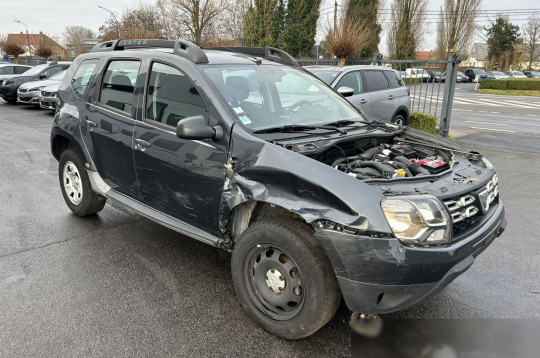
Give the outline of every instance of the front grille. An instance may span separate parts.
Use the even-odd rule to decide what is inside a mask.
[[[33,97],[19,97],[19,101],[26,102],[30,102],[28,101],[32,100]]]
[[[454,236],[458,238],[465,231],[473,228],[489,209],[491,204],[497,201],[499,192],[498,181],[496,173],[489,182],[481,188],[461,196],[445,200],[444,203],[450,213],[452,220]]]
[[[19,88],[19,92],[21,93],[25,93],[29,90],[23,88]]]

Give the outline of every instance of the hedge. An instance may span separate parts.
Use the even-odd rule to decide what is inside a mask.
[[[406,77],[401,79],[405,82],[405,84],[409,85],[410,84],[417,84],[422,82],[422,78],[418,77]]]
[[[439,134],[438,129],[439,120],[437,116],[416,112],[410,114],[409,125],[410,127],[434,134]]]
[[[511,90],[540,90],[540,79],[500,79],[496,80],[484,80],[480,81],[480,88],[483,89]]]

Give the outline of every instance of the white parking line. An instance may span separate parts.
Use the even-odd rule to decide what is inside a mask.
[[[497,129],[488,128],[476,127],[471,127],[469,128],[476,129],[491,131],[500,132],[512,133],[516,133],[516,131],[507,130]]]
[[[506,100],[505,98],[504,102],[515,103],[515,104],[531,106],[538,108],[540,108],[540,103],[525,102],[521,102],[509,100]],[[528,108],[530,108],[529,106]]]
[[[507,126],[507,124],[499,123],[486,122],[476,121],[466,121],[464,122],[471,123],[487,124],[491,125],[506,126]]]

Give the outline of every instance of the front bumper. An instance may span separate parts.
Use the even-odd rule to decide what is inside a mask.
[[[40,107],[44,109],[55,110],[57,105],[59,104],[59,101],[57,97],[41,97],[40,95],[39,99],[39,103]]]
[[[39,104],[39,98],[40,92],[38,91],[27,92],[23,92],[17,91],[17,102],[25,104]]]
[[[12,85],[9,85],[5,86],[0,86],[0,96],[6,99],[15,100],[17,97],[17,87]]]
[[[477,230],[461,240],[444,247],[431,247],[427,248],[404,246],[397,239],[368,237],[330,230],[322,230],[315,233],[315,237],[321,245],[332,263],[345,301],[351,311],[372,314],[388,313],[409,307],[435,294],[440,291],[471,266],[475,258],[503,232],[506,226],[503,204],[500,200],[498,206],[493,208],[490,216],[484,218]]]

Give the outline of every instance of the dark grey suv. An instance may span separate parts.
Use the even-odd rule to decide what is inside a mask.
[[[60,101],[51,132],[51,152],[58,161],[59,184],[66,204],[76,216],[96,215],[109,200],[122,204],[148,218],[195,239],[232,252],[231,276],[241,303],[258,323],[279,336],[294,339],[311,335],[333,318],[342,297],[354,313],[378,314],[399,310],[431,297],[471,266],[475,258],[506,228],[497,175],[491,163],[480,154],[458,144],[402,126],[363,118],[360,112],[326,84],[298,66],[287,53],[271,48],[226,48],[203,49],[187,41],[147,40],[117,40],[98,44],[91,53],[77,57],[57,92]]]

